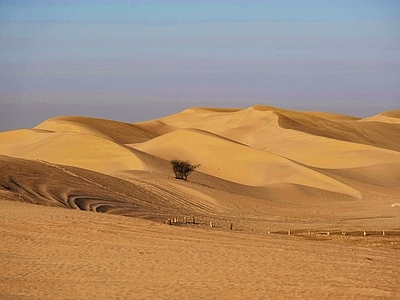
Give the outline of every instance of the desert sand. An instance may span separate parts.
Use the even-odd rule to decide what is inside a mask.
[[[260,105],[243,109],[193,108],[162,118],[133,124],[95,118],[64,116],[46,120],[33,128],[0,132],[0,227],[2,239],[0,246],[0,299],[180,299],[198,298],[209,299],[286,299],[290,297],[310,299],[395,299],[400,293],[400,157],[400,111],[389,111],[365,119],[328,113],[292,111]],[[185,181],[175,179],[169,161],[175,158],[202,165]],[[177,222],[171,224],[166,220],[175,218]]]

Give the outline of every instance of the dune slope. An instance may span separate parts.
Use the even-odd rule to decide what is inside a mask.
[[[263,151],[249,147],[203,131],[196,130],[182,129],[162,136],[137,146],[137,149],[169,160],[175,158],[189,159],[201,165],[200,171],[220,178],[246,185],[256,186],[280,183],[291,183],[309,186],[337,192],[341,192],[355,196],[360,195],[357,191],[318,173],[279,156]],[[196,151],[196,149],[201,149],[201,151]]]
[[[121,144],[133,143],[146,141],[159,135],[163,134],[172,130],[172,129],[158,121],[148,122],[144,124],[134,124],[126,123],[110,120],[86,117],[67,116],[63,117],[57,117],[46,120],[33,128],[37,129],[55,132],[74,132],[90,134],[106,138]]]
[[[88,169],[109,174],[126,169],[143,169],[143,165],[141,161],[132,149],[123,146],[103,137],[91,134],[87,134],[72,132],[53,132],[38,130],[22,129],[20,130],[0,133],[0,138],[2,142],[0,146],[0,153],[11,156],[22,158],[47,161],[53,163],[69,165]]]
[[[0,169],[4,171],[0,173],[0,197],[25,202],[43,205],[70,208],[79,210],[90,211],[145,218],[161,221],[165,221],[168,217],[185,213],[189,215],[197,214],[212,213],[216,210],[216,205],[209,199],[204,200],[204,196],[194,191],[192,196],[186,197],[186,201],[179,200],[183,198],[183,192],[175,191],[183,188],[168,189],[165,185],[154,185],[142,180],[125,180],[75,167],[58,165],[42,162],[0,156]],[[190,187],[185,191],[191,193]]]

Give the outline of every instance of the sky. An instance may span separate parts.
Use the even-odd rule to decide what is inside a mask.
[[[400,109],[400,1],[394,0],[276,1],[140,1],[40,1],[0,0],[0,131],[34,126],[48,118],[63,115],[82,115],[131,122],[149,120],[176,113],[190,107],[206,106],[217,107],[248,107],[258,103],[289,109],[327,111],[362,117],[373,115],[386,110]]]

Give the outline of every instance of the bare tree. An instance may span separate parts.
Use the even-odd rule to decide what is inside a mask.
[[[190,161],[186,161],[175,159],[174,159],[170,161],[170,162],[172,166],[175,177],[177,179],[187,180],[187,178],[194,170],[200,166],[201,165],[194,165],[189,162]]]

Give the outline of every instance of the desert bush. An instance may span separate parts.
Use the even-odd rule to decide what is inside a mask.
[[[174,159],[170,161],[176,179],[188,180],[187,179],[187,178],[194,170],[200,166],[201,165],[194,165],[187,161],[175,159]]]

